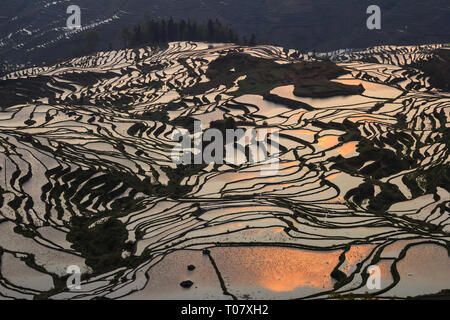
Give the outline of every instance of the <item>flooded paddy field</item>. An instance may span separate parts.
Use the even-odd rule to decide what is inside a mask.
[[[318,299],[352,297],[404,298],[436,293],[450,288],[450,174],[449,166],[450,94],[433,87],[424,73],[408,65],[429,59],[440,45],[401,47],[388,46],[311,56],[297,51],[271,46],[240,47],[235,45],[176,42],[159,51],[149,48],[104,52],[54,65],[14,72],[2,78],[0,124],[0,299],[298,299]],[[279,134],[279,170],[260,174],[267,163],[220,164],[176,165],[170,156],[177,143],[171,137],[178,128],[190,130],[193,119],[201,120],[204,129],[213,127],[225,119],[232,119],[235,128],[269,129]],[[309,80],[288,72],[291,65],[318,63],[331,59],[344,74],[309,84],[321,92],[309,97],[300,95]],[[276,71],[272,78],[258,71],[248,74],[242,61],[229,68],[226,79],[216,78],[221,59],[246,56],[260,63],[270,64]],[[82,273],[81,290],[67,289],[67,266],[77,265]],[[367,285],[371,266],[379,266],[381,285],[371,290]],[[276,83],[277,72],[299,81]],[[330,88],[346,95],[327,96],[323,91]]]

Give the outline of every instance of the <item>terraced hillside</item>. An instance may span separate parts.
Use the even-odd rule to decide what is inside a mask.
[[[429,77],[408,65],[433,58],[433,51],[441,45],[413,47],[375,47],[359,51],[343,50],[325,54],[311,55],[272,46],[241,47],[233,45],[178,42],[159,52],[148,48],[105,52],[46,67],[27,69],[9,74],[0,81],[0,213],[0,299],[94,299],[151,299],[174,298],[204,299],[327,298],[351,294],[401,298],[434,293],[450,288],[450,202],[449,141],[450,94],[431,87]],[[177,128],[189,128],[194,118],[202,121],[203,129],[216,126],[222,119],[232,119],[235,126],[279,135],[279,149],[270,151],[281,161],[279,171],[261,175],[267,163],[175,165],[170,154],[177,143],[170,138]],[[305,74],[326,64],[335,61],[340,71],[313,84]],[[82,290],[71,291],[66,288],[67,266],[78,265],[83,273]],[[368,267],[376,264],[381,268],[382,287],[374,290],[367,289]],[[310,87],[352,89],[345,95],[302,95]],[[217,71],[236,56],[245,61],[229,69],[224,79]],[[271,76],[258,72],[258,63],[271,65]],[[179,283],[192,279],[193,287],[183,289]],[[245,62],[256,60],[255,68],[249,68]]]
[[[3,0],[0,4],[0,74],[4,76],[4,70],[14,70],[19,65],[39,65],[63,58],[67,59],[72,58],[73,51],[82,47],[84,33],[89,30],[96,30],[100,35],[99,49],[105,50],[111,47],[117,49],[124,45],[120,35],[123,28],[141,23],[146,19],[191,19],[202,21],[219,19],[223,24],[230,25],[240,36],[250,38],[254,33],[260,42],[301,49],[331,50],[343,48],[364,48],[370,46],[385,44],[405,45],[448,42],[450,38],[450,25],[448,21],[450,6],[447,0],[422,1],[418,0],[379,0],[375,3],[368,0],[270,0],[253,0],[249,1],[231,0],[169,0],[75,0]],[[366,26],[367,7],[374,4],[380,5],[382,15],[382,30],[368,30]],[[81,9],[81,18],[82,30],[66,30],[66,21],[69,16],[66,12],[68,5],[78,5]]]

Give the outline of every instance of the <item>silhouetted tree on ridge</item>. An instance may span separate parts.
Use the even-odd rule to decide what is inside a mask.
[[[124,28],[121,33],[121,37],[126,47],[132,47],[144,45],[156,45],[174,41],[196,41],[215,42],[240,43],[239,37],[236,33],[230,26],[222,24],[219,20],[214,21],[210,19],[205,23],[189,19],[187,21],[183,19],[175,21],[172,17],[166,21],[165,19],[157,20],[148,20],[131,28]],[[256,45],[256,37],[252,34],[251,43]]]

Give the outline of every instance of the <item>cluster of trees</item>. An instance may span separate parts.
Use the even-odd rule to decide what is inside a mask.
[[[148,20],[142,23],[129,28],[124,28],[121,32],[121,37],[126,47],[131,47],[143,45],[152,45],[161,44],[173,41],[194,41],[217,42],[225,42],[240,43],[241,40],[235,31],[230,26],[222,24],[219,20],[214,21],[210,19],[206,22],[199,22],[189,19],[187,21],[183,19],[176,21],[172,18],[168,20]],[[250,39],[243,37],[243,43],[247,45],[256,45],[256,35],[252,35]]]
[[[101,40],[100,35],[97,30],[87,30],[83,35],[83,37],[79,44],[72,46],[71,52],[72,56],[81,56],[91,54],[95,52],[97,52],[100,41]]]
[[[450,50],[442,49],[438,49],[433,52],[434,56],[428,60],[424,60],[413,63],[408,66],[416,68],[424,72],[426,76],[430,78],[430,84],[434,87],[441,89],[445,91],[450,91]]]
[[[183,19],[175,21],[172,17],[170,19],[152,20],[147,20],[139,24],[129,27],[124,28],[118,36],[123,42],[124,48],[137,47],[147,45],[162,45],[174,41],[197,41],[221,43],[234,43],[252,46],[257,44],[256,37],[253,33],[250,38],[244,37],[241,39],[233,29],[228,25],[223,24],[218,20],[214,21],[210,19],[204,22],[199,22],[192,19]],[[72,47],[71,52],[71,56],[82,56],[92,54],[100,50],[106,49],[106,44],[101,45],[102,39],[98,31],[94,30],[84,32],[83,37],[77,45]],[[113,51],[113,44],[109,41],[107,49]]]

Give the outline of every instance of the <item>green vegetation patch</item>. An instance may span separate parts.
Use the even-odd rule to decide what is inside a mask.
[[[416,68],[423,71],[426,76],[430,77],[430,84],[435,87],[439,88],[446,91],[450,91],[450,50],[446,49],[441,49],[434,52],[434,56],[431,60],[417,62],[410,65],[411,67]]]
[[[333,167],[346,172],[363,174],[369,178],[377,180],[405,170],[411,169],[415,163],[414,159],[402,153],[402,146],[400,142],[407,146],[412,146],[413,142],[412,138],[407,134],[400,132],[386,135],[385,141],[399,151],[396,153],[391,150],[385,148],[383,143],[376,141],[374,142],[361,136],[358,125],[346,120],[342,125],[334,124],[335,129],[346,131],[346,134],[340,138],[342,142],[359,141],[357,148],[358,155],[351,158],[345,158],[340,155],[329,160],[335,163]],[[374,163],[364,166],[367,161],[374,161]]]
[[[414,172],[408,174],[403,177],[403,181],[408,187],[411,191],[414,198],[425,194],[432,194],[436,193],[437,186],[450,192],[450,164],[441,164],[427,170],[420,169]]]
[[[205,75],[211,80],[205,83],[198,83],[193,87],[185,89],[185,93],[196,95],[218,87],[221,85],[225,85],[230,88],[234,85],[235,81],[242,76],[246,76],[245,79],[239,82],[239,90],[233,93],[236,97],[245,94],[255,94],[268,95],[273,88],[280,86],[293,84],[295,88],[294,94],[305,97],[327,97],[339,95],[349,95],[362,93],[365,89],[361,86],[351,86],[329,81],[348,72],[329,61],[313,62],[302,62],[287,64],[279,64],[272,60],[261,58],[238,52],[234,52],[212,61]]]
[[[67,240],[73,244],[72,247],[79,252],[86,258],[86,264],[96,273],[111,271],[121,266],[128,266],[129,262],[128,259],[123,259],[121,255],[124,250],[130,250],[133,244],[127,243],[128,233],[123,223],[117,219],[111,218],[90,228],[95,220],[82,217],[73,217],[71,220],[71,229],[67,236]]]
[[[226,42],[239,43],[240,39],[236,32],[229,26],[220,22],[219,20],[197,21],[193,19],[183,20],[175,20],[171,18],[169,19],[151,20],[147,19],[141,23],[133,26],[122,29],[120,36],[126,47],[139,47],[145,45],[159,45],[174,41],[199,41],[221,43]],[[248,44],[255,44],[256,40],[254,35]]]
[[[192,191],[193,186],[181,185],[182,180],[186,177],[189,177],[198,173],[203,170],[207,166],[204,164],[191,164],[187,165],[179,165],[175,168],[163,167],[162,169],[166,174],[169,180],[168,185],[163,187],[158,190],[164,193],[163,195],[168,195],[175,199],[176,199]]]

